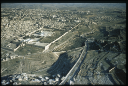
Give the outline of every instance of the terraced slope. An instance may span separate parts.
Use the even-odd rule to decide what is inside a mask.
[[[126,83],[125,79],[123,79],[126,78],[125,75],[126,69],[125,64],[125,60],[126,62],[124,54],[115,53],[109,52],[103,52],[94,50],[90,50],[87,55],[86,58],[82,64],[80,68],[80,70],[77,75],[75,75],[74,79],[74,83],[77,84],[91,84],[95,85],[102,84],[111,85],[116,84],[120,85],[118,84],[124,84]],[[117,70],[121,70],[120,71],[122,70],[121,75],[122,73],[122,76],[118,75],[119,71],[115,71]],[[115,60],[116,58],[116,62]],[[124,62],[123,60],[124,58]],[[121,77],[125,77],[123,78]]]

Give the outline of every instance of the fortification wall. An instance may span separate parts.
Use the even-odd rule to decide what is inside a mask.
[[[18,50],[19,48],[26,45],[27,44],[22,42],[18,47],[14,49],[14,52]]]
[[[60,39],[71,31],[79,25],[80,23],[79,24],[75,26],[75,27],[70,30],[66,32],[61,36],[47,45],[45,48],[45,50],[49,49],[50,45]]]

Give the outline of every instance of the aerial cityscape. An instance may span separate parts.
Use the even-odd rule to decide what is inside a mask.
[[[126,83],[126,3],[1,3],[1,85],[125,85]]]

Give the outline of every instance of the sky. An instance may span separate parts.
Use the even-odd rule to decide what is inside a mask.
[[[70,8],[70,6],[83,7],[113,7],[122,8],[126,9],[126,3],[1,3],[1,7],[4,8],[2,7],[6,8],[4,7],[9,8],[14,8],[14,7],[18,8],[24,6],[22,7],[26,6],[27,7],[32,6],[30,7],[35,6],[36,9],[36,7],[39,8],[37,7],[48,6],[46,7],[50,6],[48,7],[52,6],[50,7],[54,6],[61,7],[65,7],[69,6]]]

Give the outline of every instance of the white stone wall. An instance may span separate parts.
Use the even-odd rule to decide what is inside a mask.
[[[53,43],[60,39],[64,36],[72,30],[70,30],[66,32],[61,36],[60,37],[53,41],[45,47],[45,50],[49,49],[49,46]],[[73,28],[72,29],[76,28],[80,23]]]
[[[18,47],[14,49],[14,52],[18,49],[23,46],[25,46],[25,44],[23,44],[23,41]]]

